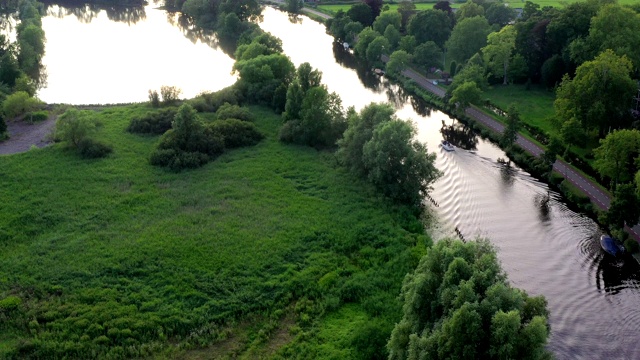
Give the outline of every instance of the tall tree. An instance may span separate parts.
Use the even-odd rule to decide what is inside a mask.
[[[449,104],[457,106],[457,111],[462,114],[463,114],[466,108],[471,104],[479,102],[481,98],[482,92],[476,83],[471,81],[466,81],[457,87],[452,91],[452,95],[449,100]]]
[[[460,241],[442,240],[435,244],[420,261],[415,271],[405,277],[400,298],[403,303],[403,317],[395,326],[388,344],[389,360],[419,359],[547,359],[550,355],[544,348],[548,334],[546,302],[542,297],[530,298],[525,292],[510,287],[503,272],[500,268],[495,251],[487,240],[479,240],[464,244]]]
[[[381,55],[390,53],[391,47],[388,40],[383,36],[379,36],[369,43],[366,52],[366,58],[368,61],[376,66],[381,66]]]
[[[594,149],[595,160],[593,164],[594,168],[603,176],[610,178],[614,184],[623,183],[631,181],[636,169],[634,162],[640,152],[640,131],[623,129],[611,133],[601,140],[599,147]]]
[[[503,85],[508,84],[508,76],[509,64],[515,45],[516,30],[511,24],[502,28],[499,32],[495,32],[488,35],[487,44],[482,50],[486,62],[495,74],[503,73]]]
[[[458,22],[454,28],[449,39],[447,40],[446,45],[447,52],[450,58],[460,63],[464,63],[487,44],[487,36],[491,31],[491,27],[485,18],[480,16],[465,18]]]
[[[507,110],[507,119],[505,128],[501,138],[501,144],[504,146],[509,148],[513,146],[517,139],[519,131],[522,127],[522,123],[519,112],[514,104],[510,104]]]
[[[363,160],[365,167],[369,169],[368,176],[369,181],[387,196],[396,201],[412,205],[419,205],[435,180],[439,178],[441,174],[434,165],[435,159],[435,153],[429,153],[425,145],[413,139],[417,131],[410,121],[392,120],[378,125],[374,129],[371,140],[366,143],[363,148]]]
[[[436,43],[432,41],[428,41],[415,47],[413,54],[414,54],[414,63],[425,68],[434,67],[440,67],[443,63],[443,53]]]
[[[441,49],[450,35],[452,27],[448,14],[442,11],[430,9],[428,10],[418,12],[410,21],[408,29],[408,33],[416,38],[418,44],[424,43],[428,41],[434,41]]]
[[[404,69],[408,67],[413,57],[405,51],[401,50],[397,50],[391,54],[390,58],[386,65],[386,71],[391,74],[397,75],[401,73]]]
[[[366,5],[370,7],[372,15],[374,20],[380,15],[383,5],[383,1],[381,0],[362,0]]]
[[[359,56],[365,58],[368,47],[371,42],[382,35],[377,32],[369,27],[365,27],[358,35],[358,40],[355,46],[355,53]]]
[[[405,0],[399,2],[397,10],[401,16],[401,30],[406,30],[408,26],[410,17],[416,13],[416,6],[410,1]]]
[[[609,225],[610,226],[616,229],[623,229],[625,224],[631,226],[637,224],[640,216],[640,200],[637,195],[636,188],[633,184],[621,184],[616,187],[610,207],[606,213],[605,217]]]
[[[515,20],[516,16],[516,10],[505,4],[498,2],[494,2],[486,9],[485,16],[491,25],[495,24],[501,27],[503,27]]]
[[[626,56],[620,57],[611,50],[606,50],[593,60],[583,63],[576,71],[575,79],[569,79],[566,75],[557,91],[557,95],[554,105],[557,115],[563,122],[575,117],[581,121],[585,129],[598,129],[602,138],[609,127],[614,129],[628,126],[631,120],[629,111],[630,100],[637,90],[637,84],[631,79],[630,75],[632,68],[632,64]]]
[[[370,7],[363,3],[359,3],[352,6],[347,12],[347,16],[353,21],[360,22],[363,26],[367,27],[372,25],[374,18]]]
[[[385,32],[386,28],[390,25],[394,26],[399,31],[401,27],[401,15],[396,11],[385,11],[378,16],[373,23],[373,29],[382,34]]]
[[[477,4],[471,0],[467,0],[467,2],[460,6],[460,7],[456,13],[456,20],[459,22],[464,19],[479,16],[484,17],[485,11],[483,7]]]

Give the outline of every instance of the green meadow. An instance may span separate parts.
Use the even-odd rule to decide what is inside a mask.
[[[353,340],[371,319],[379,319],[385,337],[402,314],[397,299],[404,275],[414,269],[430,240],[424,235],[423,226],[409,210],[390,204],[366,184],[338,167],[332,154],[305,147],[285,145],[276,140],[281,118],[264,108],[253,107],[257,126],[267,137],[255,146],[229,151],[200,169],[175,173],[149,165],[148,159],[159,137],[134,135],[124,131],[131,118],[150,111],[145,104],[100,109],[95,113],[102,126],[96,138],[113,146],[114,152],[104,159],[84,160],[60,144],[0,158],[0,358],[80,358],[163,357],[208,358],[212,356],[287,357],[293,353],[314,358],[339,358],[359,353],[358,346],[374,346]],[[335,326],[346,336],[336,336]]]

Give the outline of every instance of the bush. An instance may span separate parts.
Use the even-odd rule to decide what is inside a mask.
[[[29,121],[33,123],[37,122],[41,122],[47,120],[49,116],[49,114],[46,110],[42,110],[40,111],[36,111],[25,114],[24,119]]]
[[[253,115],[249,109],[241,107],[237,105],[233,105],[229,103],[226,103],[220,106],[216,112],[217,119],[222,120],[231,118],[246,121],[253,121]]]
[[[197,168],[205,164],[210,160],[208,155],[198,152],[187,152],[177,151],[173,149],[158,149],[152,153],[150,159],[150,163],[155,166],[160,166],[167,167],[171,170],[177,172],[183,169],[190,168]]]
[[[6,97],[6,98],[2,104],[2,110],[4,115],[8,118],[14,118],[26,113],[37,109],[42,106],[42,102],[36,98],[30,97],[28,93],[24,91],[18,91]]]
[[[157,149],[150,155],[150,164],[156,166],[160,166],[167,167],[173,160],[176,156],[176,150],[172,149]]]
[[[264,138],[264,136],[257,129],[253,123],[250,123],[236,119],[226,119],[217,121],[210,125],[211,129],[215,132],[219,133],[223,138],[225,148],[234,148],[254,145]]]
[[[162,134],[171,129],[171,125],[177,110],[174,108],[170,108],[148,113],[141,117],[136,117],[132,119],[127,129],[128,132],[135,133],[141,133]]]
[[[81,141],[89,136],[96,131],[97,125],[90,112],[78,110],[74,108],[69,108],[59,117],[56,123],[55,134],[55,140],[67,142],[68,146],[73,147],[78,147]]]
[[[113,151],[112,147],[103,143],[97,141],[90,138],[84,138],[78,143],[77,148],[80,155],[84,158],[100,158],[105,157]]]
[[[624,245],[625,249],[630,253],[637,253],[639,250],[640,252],[640,244],[634,239],[630,238],[625,240]]]

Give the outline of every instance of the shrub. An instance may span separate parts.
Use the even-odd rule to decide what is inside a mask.
[[[45,110],[40,110],[42,111],[37,111],[26,113],[24,119],[29,121],[33,123],[37,122],[41,122],[47,120],[49,116],[49,113]]]
[[[160,98],[158,92],[155,90],[149,90],[148,92],[149,100],[152,106],[155,107],[159,107],[160,105]]]
[[[96,131],[97,125],[90,112],[84,111],[80,111],[74,108],[69,108],[59,117],[56,123],[55,134],[55,139],[61,141],[67,142],[68,146],[77,147],[81,141],[89,136]]]
[[[168,166],[177,155],[175,149],[157,149],[150,155],[150,164],[156,166],[164,166],[164,167]]]
[[[640,244],[634,239],[630,238],[625,240],[624,245],[625,249],[630,253],[637,253],[639,250],[640,252]]]
[[[30,97],[28,93],[24,91],[18,91],[14,93],[6,97],[6,98],[2,104],[2,110],[4,115],[8,118],[14,118],[28,112],[33,111],[39,108],[42,104],[42,102],[36,98]]]
[[[84,138],[78,143],[77,148],[80,155],[84,158],[100,158],[105,157],[113,151],[112,147],[103,143],[97,141],[90,138]]]
[[[158,111],[148,113],[141,117],[136,117],[132,119],[127,129],[128,132],[135,133],[141,133],[162,134],[171,129],[171,125],[176,113],[176,108],[169,108]]]
[[[221,134],[224,140],[224,144],[225,148],[232,148],[254,145],[264,138],[264,137],[257,129],[253,123],[250,123],[236,119],[226,119],[217,121],[210,125],[211,129],[215,132]]]
[[[227,103],[234,105],[239,105],[243,100],[241,92],[234,86],[230,86],[213,93],[202,93],[190,101],[190,103],[197,111],[202,112],[206,111],[215,112],[223,105]]]
[[[2,311],[6,312],[11,311],[17,309],[20,304],[23,303],[21,299],[15,296],[8,296],[0,301],[0,311]]]
[[[217,119],[222,120],[231,118],[246,121],[253,121],[253,115],[249,109],[241,107],[237,105],[233,105],[229,103],[226,103],[220,106],[216,112]]]

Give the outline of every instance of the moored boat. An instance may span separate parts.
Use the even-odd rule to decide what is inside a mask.
[[[606,253],[615,257],[621,256],[625,253],[625,249],[623,245],[619,241],[608,235],[605,234],[600,237],[600,244],[602,248]]]

